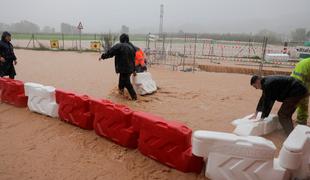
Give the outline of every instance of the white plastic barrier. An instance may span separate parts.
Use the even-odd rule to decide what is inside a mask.
[[[261,114],[260,112],[254,120],[249,119],[252,115],[247,116],[241,119],[239,119],[232,121],[232,125],[236,126],[235,130],[234,131],[235,134],[243,136],[259,136],[263,135],[268,134],[278,129],[281,129],[281,126],[278,119],[278,116],[272,114],[263,120],[260,120]]]
[[[135,76],[133,76],[133,84],[134,88],[139,95],[144,95],[154,93],[157,89],[156,83],[155,82],[152,78],[151,74],[148,72],[145,72],[141,73],[137,73],[137,75]]]
[[[265,59],[267,61],[282,61],[287,62],[289,59],[289,55],[287,54],[283,54],[277,53],[279,54],[273,53],[269,53],[271,54],[266,54]]]
[[[25,95],[28,96],[28,107],[31,111],[39,113],[53,117],[58,117],[58,104],[56,103],[55,96],[55,88],[50,86],[44,86],[40,84],[29,82],[31,83],[25,83],[24,87],[25,89]]]
[[[277,180],[288,179],[288,174],[286,170],[279,166],[278,161],[274,159],[276,147],[272,142],[261,137],[249,136],[238,136],[234,134],[209,131],[195,131],[192,138],[192,150],[193,154],[200,157],[204,157],[207,162],[206,170],[205,174],[208,178],[216,180]]]
[[[280,151],[279,158],[279,162],[282,167],[291,170],[293,175],[293,179],[310,179],[310,127],[302,125],[297,125],[290,135],[288,137],[284,143],[281,150]]]

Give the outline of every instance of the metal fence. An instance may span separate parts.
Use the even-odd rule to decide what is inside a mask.
[[[207,63],[218,64],[231,64],[257,67],[258,69],[264,67],[287,68],[293,67],[298,60],[298,48],[301,43],[289,43],[285,45],[265,44],[252,38],[246,42],[242,41],[231,41],[207,39],[198,34],[186,34],[181,35],[170,34],[152,35],[131,35],[130,38],[133,44],[145,50],[149,65],[156,64],[163,65],[170,67],[174,70],[193,71],[197,69],[198,65],[209,64]],[[15,47],[35,49],[74,50],[87,51],[97,51],[101,52],[108,49],[118,41],[118,34],[83,34],[80,38],[78,34],[13,34],[13,43]],[[289,54],[289,59],[284,60],[278,59],[267,61],[265,59],[265,54],[282,54],[284,53]],[[52,46],[53,41],[58,43],[56,48]],[[93,46],[94,42],[98,45]]]
[[[14,46],[18,48],[35,49],[42,49],[47,50],[51,49],[56,50],[70,50],[75,51],[73,50],[88,51],[102,51],[106,48],[111,47],[116,40],[117,34],[84,34],[80,36],[77,34],[25,34],[13,33],[13,42]],[[93,46],[94,43],[96,43],[100,46]]]
[[[171,66],[173,70],[195,71],[200,64],[231,64],[235,65],[256,67],[261,70],[264,65],[264,67],[283,68],[292,68],[298,61],[298,56],[297,47],[301,44],[295,43],[286,44],[288,46],[280,45],[268,44],[267,37],[264,45],[264,41],[260,42],[250,39],[246,42],[236,41],[215,40],[202,38],[199,34],[186,34],[182,37],[177,37],[169,36],[169,34],[155,35],[149,35],[146,36],[146,53],[151,64],[157,64]],[[287,59],[277,59],[266,61],[265,56],[267,54],[288,54],[289,58]]]

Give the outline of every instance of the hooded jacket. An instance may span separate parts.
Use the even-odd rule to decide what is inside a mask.
[[[120,37],[120,43],[119,43],[115,45],[109,50],[106,53],[102,54],[101,58],[104,59],[110,58],[115,56],[115,69],[116,73],[133,73],[135,70],[135,61],[134,63],[135,55],[135,50],[131,43],[129,41],[128,35],[124,35],[123,33]]]
[[[307,89],[302,83],[302,82],[292,77],[288,76],[266,76],[268,77],[264,77],[261,81],[262,89],[263,92],[258,104],[256,110],[262,112],[262,114],[261,118],[263,118],[268,117],[275,101],[283,102],[286,99],[290,97],[294,97],[303,96],[307,94]]]
[[[14,61],[17,59],[14,53],[13,46],[11,43],[6,41],[5,38],[7,36],[11,36],[11,34],[7,32],[3,32],[0,43],[0,56],[4,58],[5,60],[5,62],[0,64],[0,76],[13,75],[13,76],[16,75],[15,69],[13,64],[13,60]]]

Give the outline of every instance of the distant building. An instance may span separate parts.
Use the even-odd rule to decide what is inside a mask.
[[[129,34],[129,27],[124,25],[122,25],[120,33],[122,34],[123,33]]]
[[[77,34],[79,33],[77,27],[66,23],[61,23],[61,28],[60,26],[61,33],[68,34]]]
[[[41,32],[46,33],[55,33],[55,28],[49,27],[50,26],[45,26],[41,31]]]

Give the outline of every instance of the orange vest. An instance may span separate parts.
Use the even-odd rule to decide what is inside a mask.
[[[139,48],[140,49],[136,51],[135,58],[135,66],[142,65],[140,66],[145,66],[144,54],[142,50]]]

